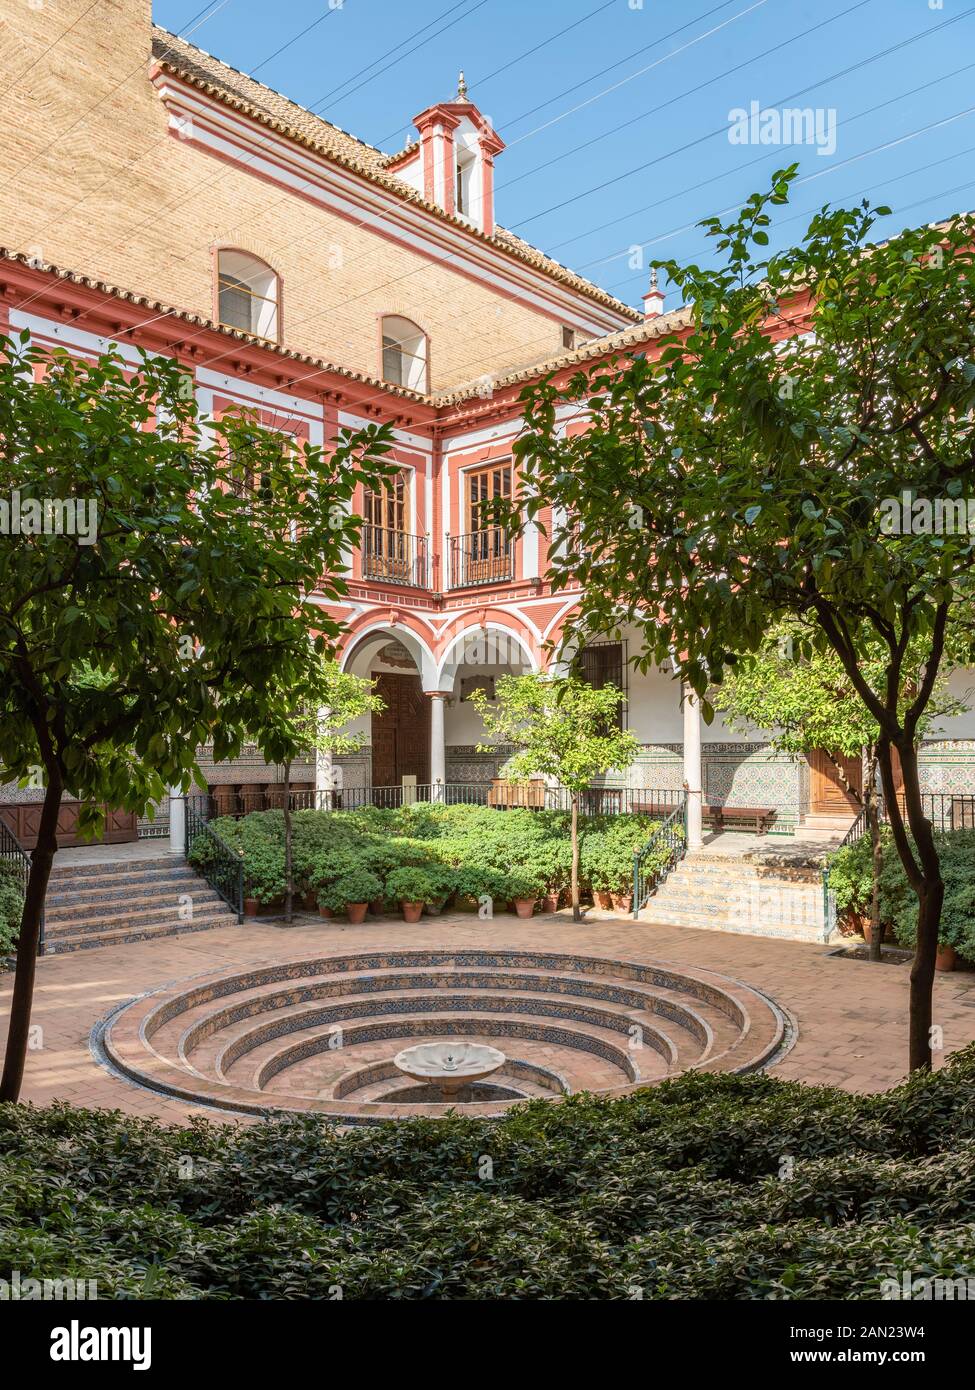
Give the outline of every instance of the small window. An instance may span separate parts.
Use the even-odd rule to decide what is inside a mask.
[[[626,663],[623,642],[600,642],[585,646],[578,652],[577,665],[580,678],[594,689],[601,689],[607,686],[614,686],[625,693]],[[616,709],[615,724],[622,729],[625,725],[625,704],[621,703]]]
[[[563,326],[561,330],[562,344],[563,349],[572,350],[577,346],[576,331],[567,326]]]
[[[462,155],[458,157],[455,170],[455,196],[456,210],[458,215],[469,218],[472,213],[472,206],[473,178],[475,163],[473,157],[466,157]]]
[[[278,317],[279,279],[275,272],[261,260],[242,252],[229,250],[218,253],[218,317],[221,325],[238,329],[272,341],[278,341]]]
[[[422,392],[427,391],[427,337],[412,321],[396,316],[386,316],[382,322],[382,378],[387,382]]]

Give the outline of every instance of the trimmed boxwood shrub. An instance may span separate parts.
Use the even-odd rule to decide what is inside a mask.
[[[972,1045],[934,1074],[919,1074],[888,1094],[863,1096],[755,1075],[689,1074],[612,1102],[580,1094],[562,1103],[529,1102],[496,1121],[460,1115],[341,1130],[317,1116],[297,1115],[240,1128],[201,1121],[182,1129],[115,1113],[0,1105],[0,1278],[16,1267],[23,1277],[97,1279],[100,1298],[323,1299],[341,1289],[344,1299],[629,1299],[637,1289],[644,1299],[875,1299],[886,1277],[957,1277],[975,1263],[975,1049]],[[485,1182],[479,1164],[483,1154],[492,1155],[493,1178]]]
[[[395,870],[387,877],[385,887],[386,896],[396,902],[403,903],[432,903],[442,899],[446,894],[441,894],[441,880],[425,869],[413,867],[404,867]]]
[[[351,869],[341,874],[326,888],[320,891],[319,902],[335,911],[343,911],[348,904],[369,903],[380,897],[384,888],[379,877],[367,869],[359,867]]]

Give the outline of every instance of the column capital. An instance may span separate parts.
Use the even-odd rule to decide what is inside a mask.
[[[434,699],[444,699],[451,698],[453,694],[453,691],[447,690],[427,690],[422,693],[429,698]]]

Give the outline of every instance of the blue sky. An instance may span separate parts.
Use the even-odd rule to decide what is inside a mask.
[[[470,94],[509,146],[496,160],[496,216],[501,223],[620,297],[639,306],[647,275],[630,267],[633,246],[646,244],[644,255],[699,261],[708,257],[706,238],[692,226],[701,217],[721,212],[764,186],[773,169],[798,158],[803,179],[772,233],[771,248],[799,239],[809,212],[828,201],[846,205],[863,197],[892,206],[892,215],[878,224],[878,235],[975,206],[975,0],[641,0],[344,0],[330,9],[328,0],[210,0],[154,0],[154,20],[385,151],[397,149],[412,136],[411,116],[455,91],[458,68],[464,68]],[[732,143],[729,114],[755,102],[762,108],[809,107],[820,109],[820,143],[795,145]]]

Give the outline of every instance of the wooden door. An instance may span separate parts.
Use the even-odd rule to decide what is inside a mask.
[[[429,779],[430,733],[430,702],[423,694],[419,676],[372,672],[376,692],[383,700],[385,709],[372,715],[372,783],[374,787],[399,786],[404,776],[415,776],[419,784],[426,784]]]
[[[853,816],[858,814],[860,807],[854,798],[847,793],[833,760],[822,750],[817,749],[809,755],[810,777],[810,809],[812,813],[839,815],[850,811]],[[841,758],[836,760],[841,764],[850,786],[862,793],[862,762],[860,758]]]

